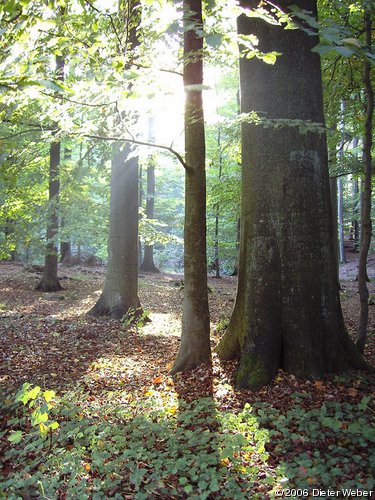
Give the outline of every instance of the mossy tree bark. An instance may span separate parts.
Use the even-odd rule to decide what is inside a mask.
[[[369,294],[366,282],[368,278],[367,275],[367,259],[371,241],[372,230],[371,209],[371,193],[372,171],[372,136],[374,105],[374,92],[371,80],[371,67],[370,63],[367,59],[364,64],[364,74],[363,78],[367,104],[363,146],[364,180],[364,186],[361,219],[361,226],[362,228],[359,261],[358,278],[358,290],[360,298],[360,318],[358,331],[357,346],[360,352],[364,351],[367,338],[368,314],[368,300]],[[371,51],[372,37],[372,16],[375,10],[369,6],[365,11],[364,20],[367,47]]]
[[[138,293],[138,207],[139,201],[138,197],[139,167],[138,157],[129,144],[117,143],[113,145],[112,153],[110,199],[110,222],[108,252],[108,263],[104,286],[98,301],[88,313],[92,316],[107,316],[113,319],[121,319],[128,316],[129,320],[134,320],[142,314]],[[139,45],[137,30],[140,18],[140,4],[138,0],[131,0],[127,2],[120,2],[120,16],[124,15],[127,26],[125,30],[127,46],[125,48],[125,52],[130,59],[133,57],[135,48]],[[121,116],[122,121],[127,117]]]
[[[185,176],[185,221],[184,244],[184,265],[185,279],[181,343],[177,358],[172,369],[172,373],[192,369],[203,363],[207,364],[211,362],[211,354],[209,332],[210,327],[207,291],[206,225],[206,188],[205,165],[205,142],[202,98],[203,68],[202,53],[203,49],[202,26],[202,5],[201,0],[184,0],[184,82],[186,94],[185,109],[185,161],[187,165]]]
[[[59,139],[53,139],[50,146],[49,171],[49,203],[47,219],[47,228],[46,235],[47,241],[45,253],[45,259],[43,275],[35,289],[47,292],[56,291],[63,289],[58,278],[58,258],[57,237],[59,226],[59,207],[60,185],[60,172],[61,150],[61,144]],[[56,67],[55,74],[57,80],[64,81],[64,58],[61,56],[56,56]],[[55,127],[59,126],[55,123]]]
[[[237,374],[237,386],[258,388],[270,382],[280,368],[299,377],[320,377],[329,372],[335,372],[367,366],[350,340],[344,326],[339,297],[339,285],[334,251],[332,213],[330,201],[326,140],[325,135],[314,130],[302,135],[296,127],[270,128],[245,123],[242,128],[242,202],[239,283],[235,307],[228,330],[216,349],[222,359],[240,358]],[[310,51],[319,41],[300,30],[287,30],[259,19],[241,16],[238,21],[239,33],[254,34],[259,38],[259,50],[265,52],[276,51],[281,53],[274,65],[268,65],[259,60],[242,58],[240,62],[241,94],[242,112],[256,111],[271,119],[296,119],[324,123],[320,61],[318,54]],[[301,0],[298,6],[316,14],[316,0]],[[295,1],[281,0],[276,3],[285,11]],[[257,7],[258,1],[241,1],[244,7]]]

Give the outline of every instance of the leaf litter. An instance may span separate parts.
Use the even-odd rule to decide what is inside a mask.
[[[357,373],[328,377],[323,380],[299,380],[280,371],[273,384],[258,391],[236,391],[234,384],[236,362],[221,362],[214,355],[212,367],[202,366],[191,372],[170,377],[169,373],[178,350],[183,292],[180,275],[140,275],[140,296],[142,305],[150,311],[151,322],[141,327],[125,328],[120,322],[90,318],[85,315],[99,295],[104,269],[62,268],[64,290],[55,294],[46,294],[33,290],[39,276],[16,264],[3,262],[0,266],[0,332],[2,348],[0,356],[0,378],[3,397],[0,433],[0,490],[7,498],[48,496],[54,498],[263,498],[298,497],[320,490],[358,489],[367,492],[374,488],[374,375]],[[51,436],[52,447],[50,451],[44,439],[31,431],[27,410],[14,405],[14,397],[24,382],[57,392],[60,399],[52,409],[61,426]],[[213,346],[225,327],[234,304],[236,278],[225,277],[220,279],[209,278]],[[344,316],[348,330],[354,337],[358,318],[358,296],[355,281],[345,280],[341,291]],[[370,364],[375,365],[374,306],[370,306],[369,339],[365,355]],[[20,431],[25,442],[10,444],[9,437]],[[370,294],[375,292],[370,282]]]

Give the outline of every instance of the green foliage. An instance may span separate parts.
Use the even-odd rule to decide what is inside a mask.
[[[130,308],[126,314],[121,320],[123,327],[126,329],[133,325],[137,328],[143,327],[147,321],[150,321],[149,318],[150,311],[144,310],[140,307],[141,308]]]
[[[46,390],[42,392],[39,386],[32,387],[29,383],[24,383],[21,389],[17,394],[15,400],[17,402],[21,402],[31,410],[30,417],[32,427],[37,427],[41,435],[45,436],[58,428],[59,424],[55,421],[51,421],[49,417],[49,412],[55,404],[55,392],[51,390]],[[16,444],[22,440],[22,431],[14,431],[9,438],[9,441]]]
[[[175,394],[152,389],[136,400],[128,399],[127,404],[96,408],[86,406],[83,394],[68,393],[53,410],[60,427],[53,446],[45,454],[45,439],[30,426],[30,404],[51,403],[55,398],[53,391],[43,391],[25,383],[16,399],[23,402],[27,411],[21,411],[8,395],[2,399],[1,410],[7,418],[0,435],[6,437],[10,447],[4,450],[4,460],[13,464],[0,478],[1,493],[11,499],[21,496],[45,496],[53,498],[63,491],[68,497],[83,498],[121,497],[125,493],[137,499],[145,499],[155,496],[209,498],[212,494],[217,498],[264,498],[267,490],[271,498],[278,497],[280,489],[305,489],[309,491],[327,485],[330,489],[355,488],[367,490],[373,489],[374,483],[369,472],[374,461],[374,449],[375,433],[371,422],[370,397],[365,397],[357,404],[329,401],[323,402],[320,407],[305,409],[306,392],[292,394],[295,403],[283,411],[268,403],[247,404],[237,412],[223,410],[210,398],[199,399],[191,403],[178,401]],[[22,444],[20,432],[16,427],[22,428]]]

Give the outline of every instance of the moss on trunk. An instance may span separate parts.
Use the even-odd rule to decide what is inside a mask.
[[[326,138],[319,129],[301,132],[291,121],[289,126],[276,128],[244,123],[242,129],[242,199],[239,286],[234,312],[226,334],[216,350],[222,358],[240,356],[237,380],[239,387],[257,387],[270,381],[279,368],[301,377],[320,377],[328,373],[354,368],[367,368],[364,360],[359,356],[344,327],[339,298],[337,263],[334,253],[333,226],[329,184]],[[287,30],[259,19],[240,16],[238,23],[240,33],[257,35],[261,52],[276,51],[280,53],[274,66],[255,59],[240,59],[241,95],[242,113],[256,111],[277,123],[278,119],[307,121],[324,125],[322,90],[319,55],[311,51],[318,41],[301,30]],[[316,13],[316,0],[301,0],[299,7]],[[294,1],[284,0],[277,3],[285,11]],[[257,1],[241,1],[244,7],[257,7]]]

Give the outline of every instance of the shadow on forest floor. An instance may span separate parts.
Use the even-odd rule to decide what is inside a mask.
[[[140,294],[142,305],[151,312],[152,321],[141,328],[124,329],[120,322],[89,318],[84,315],[98,297],[103,278],[102,270],[60,269],[65,289],[53,295],[34,291],[38,276],[17,265],[0,263],[0,380],[6,400],[1,404],[0,437],[0,493],[8,497],[92,498],[96,491],[99,498],[229,498],[270,498],[294,495],[286,489],[297,488],[311,492],[315,489],[338,491],[342,488],[371,489],[374,455],[371,446],[375,439],[371,424],[373,420],[373,378],[359,373],[313,381],[300,381],[280,372],[273,385],[258,391],[237,391],[233,384],[235,362],[221,363],[215,356],[212,367],[201,367],[187,374],[168,375],[179,346],[180,320],[182,297],[178,275],[140,275]],[[9,402],[23,382],[55,390],[61,398],[54,409],[60,427],[51,450],[46,449],[46,442],[30,431],[29,415]],[[236,288],[236,278],[210,279],[210,298],[213,339],[217,339],[216,331],[223,320],[228,318],[233,307]],[[342,293],[342,302],[347,327],[354,334],[358,315],[358,299],[355,281],[344,281]],[[370,307],[370,335],[366,353],[367,361],[374,363],[375,358],[374,307]],[[24,442],[11,448],[8,438],[16,429],[22,429]],[[374,294],[374,282],[369,285]]]

